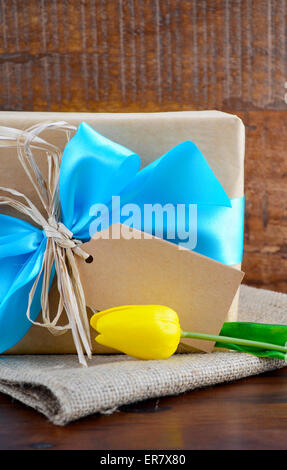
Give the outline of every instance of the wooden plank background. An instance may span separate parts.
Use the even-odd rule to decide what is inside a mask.
[[[0,5],[0,109],[5,110],[118,112],[186,110],[191,109],[218,109],[238,114],[245,122],[247,134],[246,157],[246,220],[244,268],[246,272],[245,282],[253,285],[287,292],[287,114],[287,103],[287,61],[286,0],[30,0],[1,0]]]

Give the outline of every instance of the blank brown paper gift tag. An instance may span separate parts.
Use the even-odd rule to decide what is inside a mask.
[[[153,304],[165,305],[173,309],[178,313],[182,330],[218,335],[227,316],[230,306],[244,275],[243,272],[210,259],[177,245],[120,224],[115,224],[108,229],[98,233],[87,243],[81,247],[94,258],[90,265],[81,259],[77,258],[80,275],[86,298],[87,306],[98,311],[122,305]],[[213,351],[214,343],[208,341],[185,339],[183,343],[197,349],[207,352]]]

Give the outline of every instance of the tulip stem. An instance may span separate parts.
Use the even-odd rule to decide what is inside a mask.
[[[181,330],[181,338],[190,338],[194,339],[211,341],[219,343],[223,343],[247,346],[250,347],[254,347],[263,349],[267,349],[287,353],[287,347],[282,346],[263,342],[259,342],[245,339],[228,337],[226,336],[219,336],[199,333],[187,332]]]

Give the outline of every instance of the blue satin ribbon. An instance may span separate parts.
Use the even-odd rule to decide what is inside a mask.
[[[60,192],[62,212],[62,222],[74,233],[74,238],[87,242],[90,238],[90,228],[95,219],[95,214],[90,210],[92,206],[104,204],[110,208],[110,216],[117,216],[112,213],[111,203],[113,196],[120,196],[122,204],[135,204],[143,210],[144,204],[184,204],[186,208],[191,204],[197,204],[197,244],[193,250],[228,265],[240,263],[242,258],[243,244],[244,198],[229,199],[207,162],[195,144],[188,141],[178,145],[161,157],[140,171],[140,157],[130,150],[102,136],[85,123],[81,123],[77,132],[67,145],[63,153],[60,176]],[[43,231],[22,220],[1,214],[0,219],[0,353],[15,345],[26,333],[31,325],[26,316],[29,292],[41,268],[47,240]],[[40,281],[31,308],[31,318],[35,320],[40,310],[41,281]],[[176,217],[176,228],[187,231],[192,221]],[[144,229],[155,235],[157,227],[153,223],[146,228],[142,217],[137,228]],[[176,243],[182,243],[182,238],[169,239],[167,221],[164,227],[163,238]],[[127,217],[120,216],[119,222],[128,223]]]

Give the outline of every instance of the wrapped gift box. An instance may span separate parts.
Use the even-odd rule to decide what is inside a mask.
[[[52,113],[12,112],[1,112],[0,117],[0,125],[24,129],[34,124],[46,121],[66,121],[77,126],[84,121],[104,136],[129,148],[142,157],[142,166],[145,166],[165,153],[176,145],[187,140],[193,141],[201,151],[216,176],[224,188],[229,198],[238,198],[243,196],[244,184],[244,146],[245,136],[243,123],[237,116],[216,111],[191,111],[187,112],[120,114]],[[47,330],[33,326],[28,333],[18,344],[8,351],[8,353],[70,353],[75,351],[71,335],[67,334],[59,337],[53,337]],[[0,186],[10,187],[24,193],[40,208],[30,183],[17,159],[15,150],[5,149],[0,152]],[[233,321],[237,320],[238,300],[238,294],[234,300],[226,320]],[[50,132],[47,138],[60,147],[64,149],[65,142],[64,138],[55,132],[53,136]],[[50,294],[52,309],[57,299],[57,295],[55,285]],[[19,215],[6,208],[0,211],[19,217]],[[97,352],[107,352],[107,349],[97,345]],[[43,163],[39,161],[39,165],[44,170]],[[234,267],[240,268],[240,264]]]

